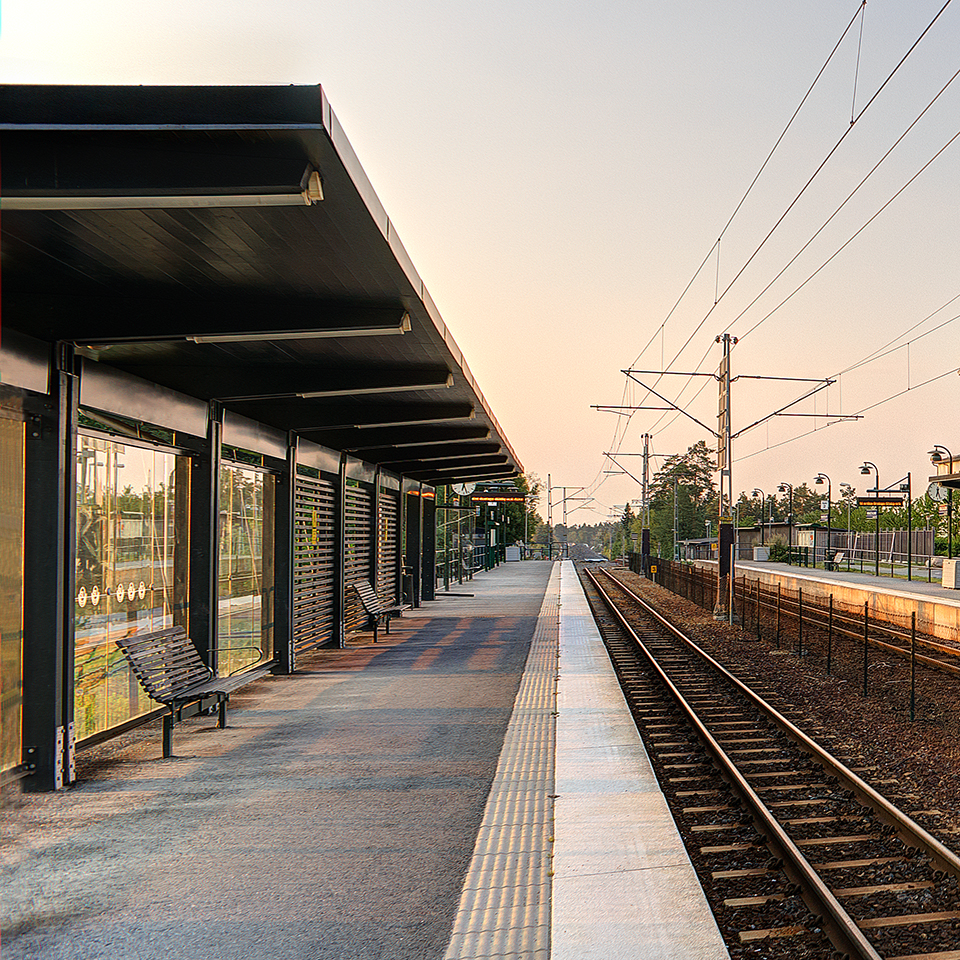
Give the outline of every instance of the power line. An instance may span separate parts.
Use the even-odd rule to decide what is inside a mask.
[[[670,366],[676,361],[712,314],[719,303],[735,284],[817,177],[859,121],[876,100],[953,0],[947,0],[944,4],[877,89],[830,150],[807,181],[723,290],[714,304],[706,313],[671,361]]]
[[[741,311],[724,329],[728,330],[750,310],[759,300],[785,273],[807,249],[873,175],[933,106],[942,95],[960,75],[959,68],[918,115],[913,120],[863,178],[785,265]],[[894,194],[894,199],[922,173],[943,151],[944,147],[909,180],[906,185]],[[784,304],[781,303],[746,333],[750,332]],[[860,231],[852,235],[856,237]],[[952,137],[947,146],[953,141]],[[885,209],[887,203],[881,209]],[[872,221],[873,217],[866,224]]]
[[[953,374],[960,374],[960,369],[953,367],[945,372],[914,386],[909,387],[872,404],[864,407],[857,411],[857,415],[861,415],[866,412],[902,396],[906,393],[922,388]],[[807,431],[744,456],[736,458],[736,462],[747,460],[811,435],[843,421],[842,419],[837,419],[812,430]]]
[[[835,376],[840,376],[869,363],[888,347],[926,322],[955,301],[960,298],[960,294],[957,294],[925,317],[862,359],[838,372]],[[946,324],[942,324],[921,335],[924,336],[935,331]],[[899,346],[908,346],[922,337],[918,337]],[[948,323],[955,321],[958,317],[956,316],[945,322]]]
[[[851,117],[851,123],[841,136],[747,260],[743,264],[733,278],[717,296],[715,302],[664,369],[668,370],[682,354],[713,312],[719,302],[734,285],[836,152],[858,120],[862,118],[931,29],[953,0],[947,0],[859,112]],[[730,226],[798,114],[858,16],[861,15],[861,43],[863,21],[862,14],[866,0],[862,2],[849,22],[809,88],[725,225],[718,239],[701,263],[676,302],[636,359],[634,365],[664,330],[665,326],[718,246],[724,234]],[[773,310],[747,331],[751,332],[784,304],[815,276],[857,236],[953,142],[955,136],[929,161],[879,210],[825,262]],[[632,415],[617,422],[614,431],[614,442],[610,445],[619,452],[632,419]],[[941,94],[938,94],[871,171],[865,179],[853,192],[852,196],[919,120]],[[771,283],[775,282],[835,216],[847,201],[849,197],[819,229]],[[607,479],[599,471],[589,489],[594,490],[599,489]],[[693,380],[691,376],[678,393],[678,400]],[[709,347],[697,367],[698,372],[709,353]],[[662,414],[655,424],[654,429],[662,423],[667,414]],[[629,387],[625,382],[623,394],[625,400]],[[675,414],[666,426],[670,426],[679,415]],[[697,398],[704,388],[702,385],[693,398]],[[733,322],[742,317],[744,310]],[[756,297],[747,308],[757,301]],[[858,70],[859,66],[859,51],[858,47]]]
[[[740,335],[740,341],[749,335],[790,300],[825,268],[904,192],[915,180],[947,150],[960,135],[960,129],[928,160],[924,163],[918,171],[914,174],[859,228],[786,297],[744,333]],[[741,313],[733,322],[744,314]]]
[[[866,4],[866,0],[862,0],[861,4],[843,31],[794,111],[726,222],[720,231],[717,239],[658,328],[630,366],[635,366],[662,331],[719,245],[723,237],[752,191],[766,167],[796,119],[800,111],[819,81],[849,31]]]
[[[854,23],[866,4],[866,0],[862,0],[860,5],[846,26],[788,121],[721,230],[717,240],[708,252],[671,309],[630,366],[635,366],[659,335],[663,333],[665,327],[707,263],[715,250],[717,250],[719,283],[719,246],[723,237],[741,209],[806,102],[827,68]],[[610,446],[618,450],[626,435],[626,429],[633,415],[624,422],[618,422],[615,427],[613,440]],[[625,403],[628,386],[625,385],[623,398]],[[617,437],[622,426],[624,432]],[[681,388],[681,394],[689,384]],[[686,348],[689,339],[681,350]],[[705,317],[698,328],[702,327]],[[677,356],[670,363],[676,362]]]

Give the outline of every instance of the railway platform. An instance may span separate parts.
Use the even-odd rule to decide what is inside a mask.
[[[161,759],[158,723],[146,725],[79,754],[79,785],[66,792],[5,797],[3,932],[5,958],[145,960],[211,955],[230,960],[338,960],[513,957],[534,960],[631,957],[720,960],[728,955],[656,783],[570,563],[530,561],[503,565],[404,615],[375,646],[370,635],[355,635],[345,649],[319,651],[295,673],[261,679],[232,697],[227,729],[218,730],[207,716],[178,724],[174,758]]]

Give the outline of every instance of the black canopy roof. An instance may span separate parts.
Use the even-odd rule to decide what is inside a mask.
[[[433,484],[514,474],[522,468],[395,233],[320,87],[102,87],[2,86],[0,92],[3,324],[42,340],[70,342],[90,358],[204,400],[216,399],[237,412]]]

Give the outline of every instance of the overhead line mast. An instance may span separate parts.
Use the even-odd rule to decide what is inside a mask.
[[[860,419],[859,415],[804,413],[786,413],[789,408],[835,383],[835,379],[824,379],[754,375],[731,376],[731,350],[739,339],[725,333],[717,336],[715,342],[722,344],[723,353],[717,373],[627,369],[622,371],[651,394],[707,431],[716,440],[717,470],[720,475],[719,491],[718,558],[718,588],[714,616],[733,623],[736,617],[733,602],[732,586],[735,575],[733,512],[735,501],[732,473],[733,454],[732,443],[737,437],[775,416],[806,416],[839,419]],[[807,382],[815,385],[800,396],[736,432],[732,431],[732,384],[740,378]],[[636,374],[647,374],[659,377],[669,375],[713,377],[719,384],[718,429],[714,430],[679,405],[638,378]],[[660,406],[641,405],[632,406],[594,405],[598,408],[616,412],[622,409],[639,410],[663,410]],[[644,500],[646,504],[647,449],[645,445],[643,482]],[[646,445],[650,435],[644,434]]]

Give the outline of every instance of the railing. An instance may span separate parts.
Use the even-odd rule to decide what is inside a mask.
[[[462,549],[455,547],[450,547],[445,549],[438,545],[436,557],[436,567],[437,585],[447,588],[453,583],[462,583],[466,580],[471,580],[476,570],[483,569],[482,558],[480,551],[475,551],[465,544]]]

